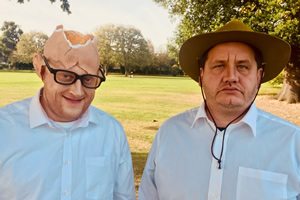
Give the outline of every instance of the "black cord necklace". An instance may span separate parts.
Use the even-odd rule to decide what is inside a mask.
[[[262,70],[260,82],[256,94],[254,98],[248,107],[237,117],[228,123],[224,129],[224,133],[223,134],[221,150],[219,158],[214,154],[214,150],[213,149],[215,141],[217,134],[218,127],[207,105],[207,103],[204,94],[202,84],[202,80],[200,72],[200,69],[199,71],[200,86],[202,95],[204,102],[205,106],[205,110],[207,110],[215,126],[215,131],[211,146],[211,153],[214,159],[216,159],[218,162],[218,169],[222,169],[221,165],[223,153],[225,137],[226,131],[230,124],[231,124],[236,120],[242,116],[249,111],[250,108],[254,102],[257,96],[262,82],[261,82],[264,72],[264,62],[262,65]],[[198,60],[199,70],[200,68],[200,64],[199,61],[201,60]],[[230,81],[229,84],[230,85],[231,85]]]
[[[215,141],[217,134],[217,132],[218,128],[216,123],[206,103],[206,100],[204,100],[205,104],[205,107],[207,110],[212,119],[215,126],[215,133],[212,142],[211,147],[211,151],[212,155],[218,162],[218,169],[221,169],[221,165],[224,146],[225,137],[226,131],[230,124],[231,124],[236,120],[246,113],[250,108],[254,101],[252,101],[252,102],[248,108],[241,114],[236,118],[228,123],[224,129],[223,137],[222,140],[222,144],[221,149],[220,156],[219,158],[215,156],[213,148],[214,146]]]

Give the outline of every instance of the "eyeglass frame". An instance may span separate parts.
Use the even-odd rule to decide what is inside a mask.
[[[106,78],[104,74],[103,70],[101,66],[99,66],[99,70],[102,76],[102,77],[97,75],[89,74],[78,75],[77,73],[71,71],[59,69],[55,69],[51,68],[45,56],[42,54],[43,59],[50,73],[52,73],[54,75],[54,79],[56,83],[63,85],[71,85],[77,81],[79,79],[81,82],[82,86],[83,86],[90,89],[96,89],[100,86],[102,82],[105,82]],[[57,81],[56,77],[56,73],[60,71],[65,72],[66,72],[70,73],[75,75],[75,76],[74,80],[70,83],[64,83]],[[91,87],[84,85],[82,78],[86,76],[91,76],[100,78],[99,84],[97,86],[93,87]]]

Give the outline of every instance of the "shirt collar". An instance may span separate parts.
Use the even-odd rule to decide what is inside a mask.
[[[41,125],[49,123],[48,118],[42,107],[40,103],[40,95],[43,88],[41,88],[35,95],[32,99],[30,103],[29,112],[29,114],[30,128],[34,128]]]
[[[191,126],[192,129],[196,123],[198,119],[207,119],[208,121],[208,118],[205,111],[205,105],[206,104],[202,103],[199,108],[196,115],[194,120]]]
[[[257,119],[256,121],[257,117],[257,109],[255,103],[253,103],[250,108],[248,112],[246,114],[237,124],[245,123],[246,124],[250,127],[254,136],[256,136],[257,132],[256,133]]]
[[[46,124],[53,128],[57,128],[57,126],[53,120],[48,117],[42,106],[40,102],[40,98],[43,88],[41,88],[35,95],[30,102],[29,113],[30,128],[34,128],[41,125]],[[97,123],[97,120],[95,120],[95,116],[90,112],[90,108],[88,108],[88,109],[80,118],[76,120],[76,122],[71,129],[72,130],[73,130],[79,127],[84,127],[88,126],[89,122],[96,123]]]
[[[257,109],[255,103],[253,103],[250,108],[249,110],[243,118],[238,122],[229,126],[229,127],[235,125],[233,126],[237,126],[241,124],[246,124],[250,127],[252,132],[255,137],[256,135],[256,127]],[[204,101],[200,106],[193,122],[191,126],[191,128],[193,128],[199,119],[205,119],[209,122],[211,122],[208,118],[205,110],[205,106]]]

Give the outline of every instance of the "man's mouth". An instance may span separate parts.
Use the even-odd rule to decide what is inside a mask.
[[[232,93],[241,92],[239,88],[230,86],[228,86],[223,88],[219,91],[221,92]]]
[[[73,104],[77,104],[81,102],[83,99],[84,98],[69,98],[64,96],[64,97],[67,101],[68,102]]]

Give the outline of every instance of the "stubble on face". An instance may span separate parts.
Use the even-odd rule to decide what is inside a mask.
[[[231,115],[237,113],[242,113],[251,103],[254,99],[257,91],[258,85],[257,81],[259,76],[253,50],[248,45],[240,43],[235,43],[226,43],[220,44],[214,47],[209,51],[207,60],[205,64],[205,70],[200,69],[206,98],[208,107],[215,112],[220,112]],[[241,67],[245,65],[245,68]]]

